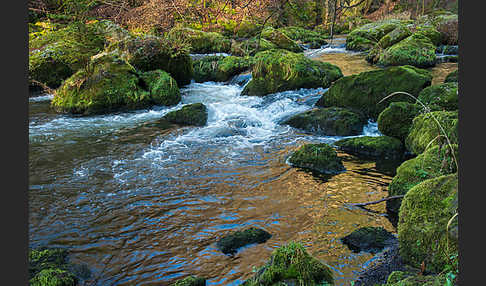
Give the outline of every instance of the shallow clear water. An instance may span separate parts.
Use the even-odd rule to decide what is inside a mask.
[[[279,123],[290,116],[312,108],[325,89],[306,89],[284,92],[263,97],[240,96],[242,86],[209,82],[201,84],[194,83],[182,88],[182,103],[173,107],[154,107],[150,109],[107,115],[78,117],[56,114],[49,107],[51,96],[29,100],[29,246],[67,247],[71,250],[71,262],[89,265],[97,285],[167,285],[189,274],[208,277],[208,285],[238,285],[251,276],[253,267],[262,266],[269,258],[272,250],[293,240],[303,241],[310,253],[330,265],[335,274],[337,285],[348,285],[373,256],[366,253],[354,254],[338,239],[361,226],[380,226],[395,231],[384,215],[384,205],[371,206],[371,211],[349,207],[348,203],[364,202],[383,198],[396,165],[361,160],[341,152],[347,171],[335,176],[321,175],[290,167],[286,162],[290,153],[304,143],[313,142],[331,143],[344,137],[313,136]],[[247,226],[266,228],[273,236],[267,243],[245,247],[234,256],[227,256],[215,249],[215,243],[222,235]],[[172,127],[156,123],[163,115],[184,105],[197,102],[203,102],[209,109],[208,124],[203,127]],[[376,124],[371,122],[363,129],[363,135],[379,136]]]

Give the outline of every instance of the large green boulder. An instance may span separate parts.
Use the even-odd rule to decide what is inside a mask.
[[[346,39],[346,49],[350,50],[359,51],[365,51],[370,49],[383,37],[398,27],[407,23],[400,20],[393,19],[389,19],[391,20],[386,20],[369,23],[355,29],[349,33]]]
[[[311,60],[300,53],[294,53],[286,50],[278,49],[274,49],[257,53],[254,58],[254,64],[252,70],[252,78],[241,93],[244,95],[252,95],[261,96],[272,93],[303,88],[316,88],[321,87],[325,88],[330,86],[332,82],[343,76],[338,66],[323,62]]]
[[[57,91],[50,105],[57,111],[69,113],[86,115],[107,113],[120,110],[131,110],[145,108],[155,105],[176,105],[180,100],[179,90],[176,82],[170,75],[163,71],[156,71],[140,74],[116,53],[104,53],[94,56],[86,68],[81,69],[65,81]]]
[[[242,247],[250,244],[259,243],[263,243],[270,239],[272,235],[265,230],[253,227],[251,227],[244,230],[236,231],[227,235],[226,235],[217,241],[216,245],[219,250],[225,254],[232,254],[236,253],[238,249]]]
[[[199,82],[214,81],[221,82],[228,81],[232,77],[248,70],[249,70],[253,62],[253,57],[217,56],[209,56],[203,58],[199,60],[194,61],[193,65],[194,71],[194,81]]]
[[[148,35],[140,35],[136,36],[128,37],[121,41],[116,42],[110,45],[106,50],[110,52],[112,51],[120,53],[121,57],[138,70],[141,71],[150,71],[158,69],[166,71],[175,79],[179,86],[189,84],[193,76],[192,60],[186,48],[178,45],[165,38]]]
[[[348,136],[362,134],[363,126],[368,122],[365,118],[345,108],[333,107],[327,108],[316,108],[293,116],[282,123],[283,124],[287,124],[295,128],[301,129],[316,134],[332,136]]]
[[[177,282],[172,285],[173,286],[205,286],[206,284],[206,279],[204,278],[192,276],[188,276],[188,277],[178,280]]]
[[[378,46],[383,49],[385,49],[397,43],[411,35],[412,33],[410,28],[404,25],[400,25],[390,32],[385,35],[377,42],[377,46]]]
[[[252,38],[241,41],[232,40],[231,49],[231,54],[237,56],[252,56],[259,52],[277,48],[277,46],[266,39],[262,38],[258,41],[258,37],[252,37]]]
[[[419,275],[418,273],[398,271],[394,271],[388,276],[386,284],[381,286],[435,286],[452,285],[456,285],[447,281],[452,281],[453,279],[448,280],[447,273],[442,273],[435,275],[434,274],[428,275]]]
[[[66,270],[55,268],[53,269],[44,269],[39,272],[36,276],[29,280],[29,285],[32,286],[78,286],[78,281],[74,274]]]
[[[397,138],[403,142],[404,142],[409,132],[414,118],[420,113],[421,109],[419,105],[408,102],[393,102],[379,114],[377,121],[378,129],[382,134],[393,137]]]
[[[434,67],[436,63],[436,54],[435,52],[436,48],[429,38],[419,33],[414,33],[414,34],[391,46],[384,50],[380,55],[378,59],[377,64],[384,66],[411,65],[422,68]]]
[[[458,150],[457,145],[452,145],[452,149],[448,146],[438,147],[440,146],[435,146],[427,150],[423,153],[412,159],[405,161],[397,168],[396,173],[389,185],[388,190],[389,196],[405,195],[412,187],[428,179],[457,172],[457,167],[454,158],[458,160]],[[395,216],[398,214],[402,199],[398,198],[399,199],[388,200],[386,203],[386,209],[390,215]]]
[[[447,137],[451,143],[456,144],[458,143],[458,111],[434,111],[427,113],[421,114],[414,118],[410,131],[405,141],[405,145],[408,151],[409,151],[413,154],[417,155],[423,152],[428,148],[447,143]]]
[[[74,286],[78,285],[78,279],[71,270],[75,266],[68,262],[68,251],[64,249],[54,248],[40,248],[36,249],[30,249],[28,259],[29,264],[28,271],[29,285],[42,286]]]
[[[384,69],[369,71],[354,75],[343,77],[334,82],[326,93],[316,102],[316,106],[328,107],[335,106],[348,108],[360,113],[364,116],[376,120],[378,116],[391,102],[400,101],[413,102],[414,99],[404,94],[397,94],[382,100],[394,92],[406,92],[416,97],[422,89],[430,85],[432,77],[429,71],[410,66],[399,66]]]
[[[286,245],[280,247],[275,250],[268,262],[256,272],[255,276],[249,279],[242,284],[244,286],[266,286],[299,285],[315,286],[322,285],[333,285],[334,281],[331,269],[325,264],[310,255],[305,249],[301,243],[291,242]]]
[[[294,52],[302,52],[303,48],[301,47],[294,41],[288,37],[282,32],[279,30],[275,29],[271,27],[267,27],[262,31],[261,36],[262,37],[275,45],[277,48],[282,49],[288,50]]]
[[[418,96],[418,100],[425,105],[432,111],[438,111],[442,110],[451,111],[458,110],[458,86],[457,82],[449,82],[430,86],[422,90]]]
[[[458,69],[456,69],[456,70],[448,74],[445,79],[444,82],[458,82]]]
[[[289,38],[296,42],[309,45],[310,48],[318,48],[322,46],[327,44],[327,36],[325,33],[321,33],[317,31],[305,29],[305,28],[294,26],[288,26],[286,27],[282,27],[277,30],[281,31],[284,34]]]
[[[403,144],[397,139],[392,137],[386,136],[363,136],[359,137],[347,138],[336,141],[334,144],[339,149],[343,151],[353,155],[371,158],[380,159],[398,159],[402,158],[404,151]]]
[[[446,175],[424,181],[409,190],[405,196],[400,207],[398,229],[399,249],[400,255],[404,261],[414,267],[419,268],[424,261],[425,270],[429,272],[436,273],[442,271],[446,265],[450,262],[450,256],[457,253],[458,249],[457,241],[449,239],[447,229],[448,223],[457,211],[457,205],[453,203],[458,191],[458,176],[456,172],[455,174]]]
[[[207,108],[204,104],[200,103],[193,103],[195,104],[190,104],[183,106],[180,110],[172,111],[163,116],[163,119],[171,123],[182,125],[186,125],[203,126],[207,123],[208,116],[208,112]]]
[[[341,158],[337,156],[337,152],[330,145],[323,143],[319,144],[306,144],[302,146],[293,153],[287,161],[293,166],[314,170],[326,174],[337,174],[345,171]]]
[[[182,41],[189,44],[191,53],[212,53],[229,52],[231,48],[231,41],[220,34],[216,32],[207,32],[193,29],[185,27],[175,27],[169,31],[167,36],[169,40],[178,41]]]

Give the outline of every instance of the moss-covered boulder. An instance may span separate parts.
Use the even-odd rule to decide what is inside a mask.
[[[65,51],[62,44],[55,43],[44,47],[42,50],[36,50],[29,55],[29,77],[46,85],[51,88],[56,88],[60,86],[63,81],[74,73],[69,56],[68,51]]]
[[[379,252],[392,243],[396,239],[394,235],[386,230],[382,227],[362,227],[341,238],[342,243],[346,245],[354,252],[359,252],[363,251],[366,252],[375,253]]]
[[[436,55],[435,51],[436,47],[429,38],[419,33],[414,33],[414,34],[395,44],[387,48],[380,55],[377,64],[384,66],[411,65],[422,68],[432,67],[436,65]]]
[[[396,173],[388,187],[389,196],[405,195],[412,187],[426,180],[440,176],[457,172],[457,167],[454,158],[458,160],[458,150],[457,145],[453,145],[451,150],[449,146],[438,147],[440,146],[435,146],[427,150],[423,153],[412,159],[405,161],[397,168]],[[386,203],[387,212],[392,216],[397,217],[402,200],[403,199],[399,199],[388,200]]]
[[[249,70],[253,62],[253,57],[217,56],[209,56],[203,58],[199,60],[194,61],[193,65],[194,71],[194,80],[197,82],[216,81],[221,82],[228,81],[232,77],[248,70]]]
[[[359,51],[365,51],[370,49],[383,37],[398,27],[404,25],[406,22],[394,19],[386,20],[369,23],[355,29],[349,33],[346,39],[346,49],[350,50]]]
[[[51,104],[56,111],[84,115],[107,113],[119,110],[131,110],[149,107],[153,105],[170,105],[177,104],[180,99],[179,90],[175,81],[167,73],[160,71],[151,72],[140,75],[134,68],[115,53],[102,53],[93,57],[87,68],[80,70],[66,80],[56,92]]]
[[[106,50],[110,52],[113,51],[121,53],[121,57],[129,63],[139,71],[150,71],[158,69],[166,71],[175,79],[179,86],[189,84],[193,76],[193,71],[192,60],[186,48],[177,42],[160,37],[148,35],[139,35],[130,37],[110,45]]]
[[[28,271],[29,285],[44,286],[48,285],[51,286],[74,286],[78,285],[78,279],[71,269],[74,269],[73,265],[68,262],[68,251],[64,249],[54,248],[38,248],[38,249],[29,249],[28,263],[29,261]]]
[[[444,82],[458,82],[458,69],[456,69],[456,70],[448,74],[445,79]]]
[[[452,285],[456,284],[448,284],[447,274],[443,273],[435,275],[419,275],[418,273],[398,271],[394,271],[388,276],[386,284],[382,286],[433,286]],[[448,281],[452,281],[452,279]]]
[[[432,112],[421,114],[414,118],[410,131],[405,141],[405,145],[408,151],[409,151],[413,154],[417,155],[423,152],[428,148],[438,145],[444,144],[447,142],[445,138],[446,135],[453,144],[458,144],[458,111],[436,111]]]
[[[365,118],[345,108],[333,107],[327,108],[316,108],[293,116],[282,123],[283,124],[287,124],[295,128],[301,129],[316,134],[332,136],[348,136],[362,134],[363,126],[368,122]]]
[[[288,37],[282,32],[278,30],[271,27],[267,27],[262,31],[261,36],[262,37],[275,45],[277,48],[282,49],[288,50],[294,52],[302,52],[303,48],[301,47],[294,41]]]
[[[241,41],[232,40],[231,49],[231,54],[237,56],[252,56],[259,52],[278,48],[277,46],[266,39],[262,38],[258,41],[258,37],[252,37],[252,38]]]
[[[321,33],[317,31],[305,29],[305,28],[294,26],[289,26],[285,27],[282,27],[278,29],[280,31],[292,40],[302,44],[307,45],[311,48],[318,48],[322,46],[327,44],[327,36],[325,33]]]
[[[390,32],[385,35],[377,42],[377,46],[383,49],[385,49],[391,46],[412,35],[412,32],[410,28],[404,25],[400,25]]]
[[[174,111],[170,112],[163,116],[163,119],[171,123],[182,125],[188,125],[203,126],[207,123],[208,115],[208,111],[205,105],[201,103],[193,103],[195,104],[184,105],[181,109]]]
[[[303,55],[280,49],[275,49],[257,53],[254,58],[254,64],[252,70],[252,79],[245,87],[241,94],[250,95],[261,96],[272,93],[303,88],[308,88],[329,87],[331,83],[342,76],[341,70],[336,66],[325,62],[315,61],[308,58]]]
[[[244,246],[251,244],[259,243],[263,243],[270,239],[272,235],[264,230],[253,227],[240,231],[237,231],[229,234],[223,237],[217,241],[216,245],[219,250],[225,254],[232,254],[236,253],[238,249]]]
[[[392,137],[386,136],[379,136],[375,137],[369,136],[360,136],[362,137],[347,138],[337,141],[333,144],[340,150],[353,155],[371,158],[380,159],[398,159],[402,158],[404,151],[403,144],[397,139]]]
[[[340,157],[338,157],[336,151],[330,145],[323,143],[319,144],[306,144],[302,146],[291,155],[288,161],[292,166],[310,169],[323,173],[328,174],[336,174],[345,171],[344,166]]]
[[[419,105],[406,102],[393,102],[379,114],[377,121],[378,129],[382,134],[396,138],[403,142],[404,142],[409,132],[414,118],[420,113],[421,109]]]
[[[273,253],[268,263],[258,270],[255,276],[246,281],[241,285],[248,286],[267,286],[290,285],[305,285],[309,286],[326,285],[333,285],[334,281],[331,269],[326,265],[310,255],[305,249],[301,243],[291,242],[290,243],[276,249]]]
[[[56,268],[52,269],[43,269],[31,279],[29,281],[29,285],[34,286],[78,286],[78,279],[69,271]]]
[[[457,210],[452,202],[458,191],[458,176],[456,172],[455,174],[446,175],[424,181],[409,190],[403,199],[399,214],[398,235],[400,250],[400,255],[404,261],[414,267],[419,267],[424,261],[426,271],[434,273],[441,272],[449,262],[450,256],[458,251],[457,243],[452,240],[448,239],[447,226],[448,222],[455,214]]]
[[[175,27],[169,31],[167,36],[169,40],[182,41],[189,44],[191,53],[212,53],[229,52],[231,48],[231,41],[220,34],[216,32],[206,32],[185,27]]]
[[[206,284],[206,279],[204,278],[192,276],[189,276],[187,277],[177,281],[176,283],[172,284],[172,286],[205,286]]]
[[[428,107],[432,111],[438,111],[442,110],[451,111],[458,110],[458,86],[457,82],[449,82],[430,86],[421,91],[418,97],[418,100]]]
[[[316,102],[316,106],[327,107],[335,106],[348,108],[360,113],[364,116],[376,120],[379,114],[392,102],[398,101],[413,102],[414,99],[404,94],[399,94],[390,97],[383,101],[383,99],[394,92],[406,92],[411,94],[416,97],[422,89],[430,85],[432,77],[429,71],[410,66],[389,67],[389,68],[365,72],[359,74],[343,77],[334,82],[326,93]]]

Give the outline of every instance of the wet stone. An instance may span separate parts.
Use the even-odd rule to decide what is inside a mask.
[[[272,235],[264,230],[253,227],[247,229],[242,231],[237,231],[225,236],[218,241],[216,245],[219,250],[226,254],[235,254],[239,248],[250,244],[259,243],[263,243],[270,239]]]

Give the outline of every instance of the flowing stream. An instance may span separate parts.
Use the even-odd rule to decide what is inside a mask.
[[[304,143],[326,142],[331,143],[344,137],[313,136],[279,123],[291,116],[311,108],[326,89],[302,89],[258,97],[240,96],[243,85],[206,82],[191,84],[182,88],[182,103],[173,107],[157,107],[131,112],[84,117],[56,114],[49,107],[52,96],[47,95],[29,99],[29,247],[64,247],[69,249],[71,262],[88,266],[92,273],[85,279],[98,285],[167,285],[187,275],[206,276],[209,285],[238,285],[253,275],[252,271],[266,262],[274,249],[293,240],[303,242],[311,254],[325,262],[333,269],[337,285],[348,285],[373,257],[367,253],[353,253],[338,239],[361,226],[382,226],[391,231],[395,231],[385,216],[384,204],[371,206],[369,211],[351,207],[347,203],[363,202],[383,198],[396,166],[393,162],[372,162],[341,153],[347,171],[335,176],[321,175],[289,166],[286,161],[291,152]],[[216,249],[215,242],[225,234],[249,226],[261,227],[271,233],[273,237],[265,243],[246,247],[233,256],[224,255]],[[184,105],[197,102],[203,102],[209,109],[208,124],[203,127],[175,127],[157,123],[163,115]],[[363,129],[363,135],[380,136],[375,123],[371,122]],[[328,47],[314,53],[321,56],[338,47]],[[356,53],[338,53],[354,59]]]

